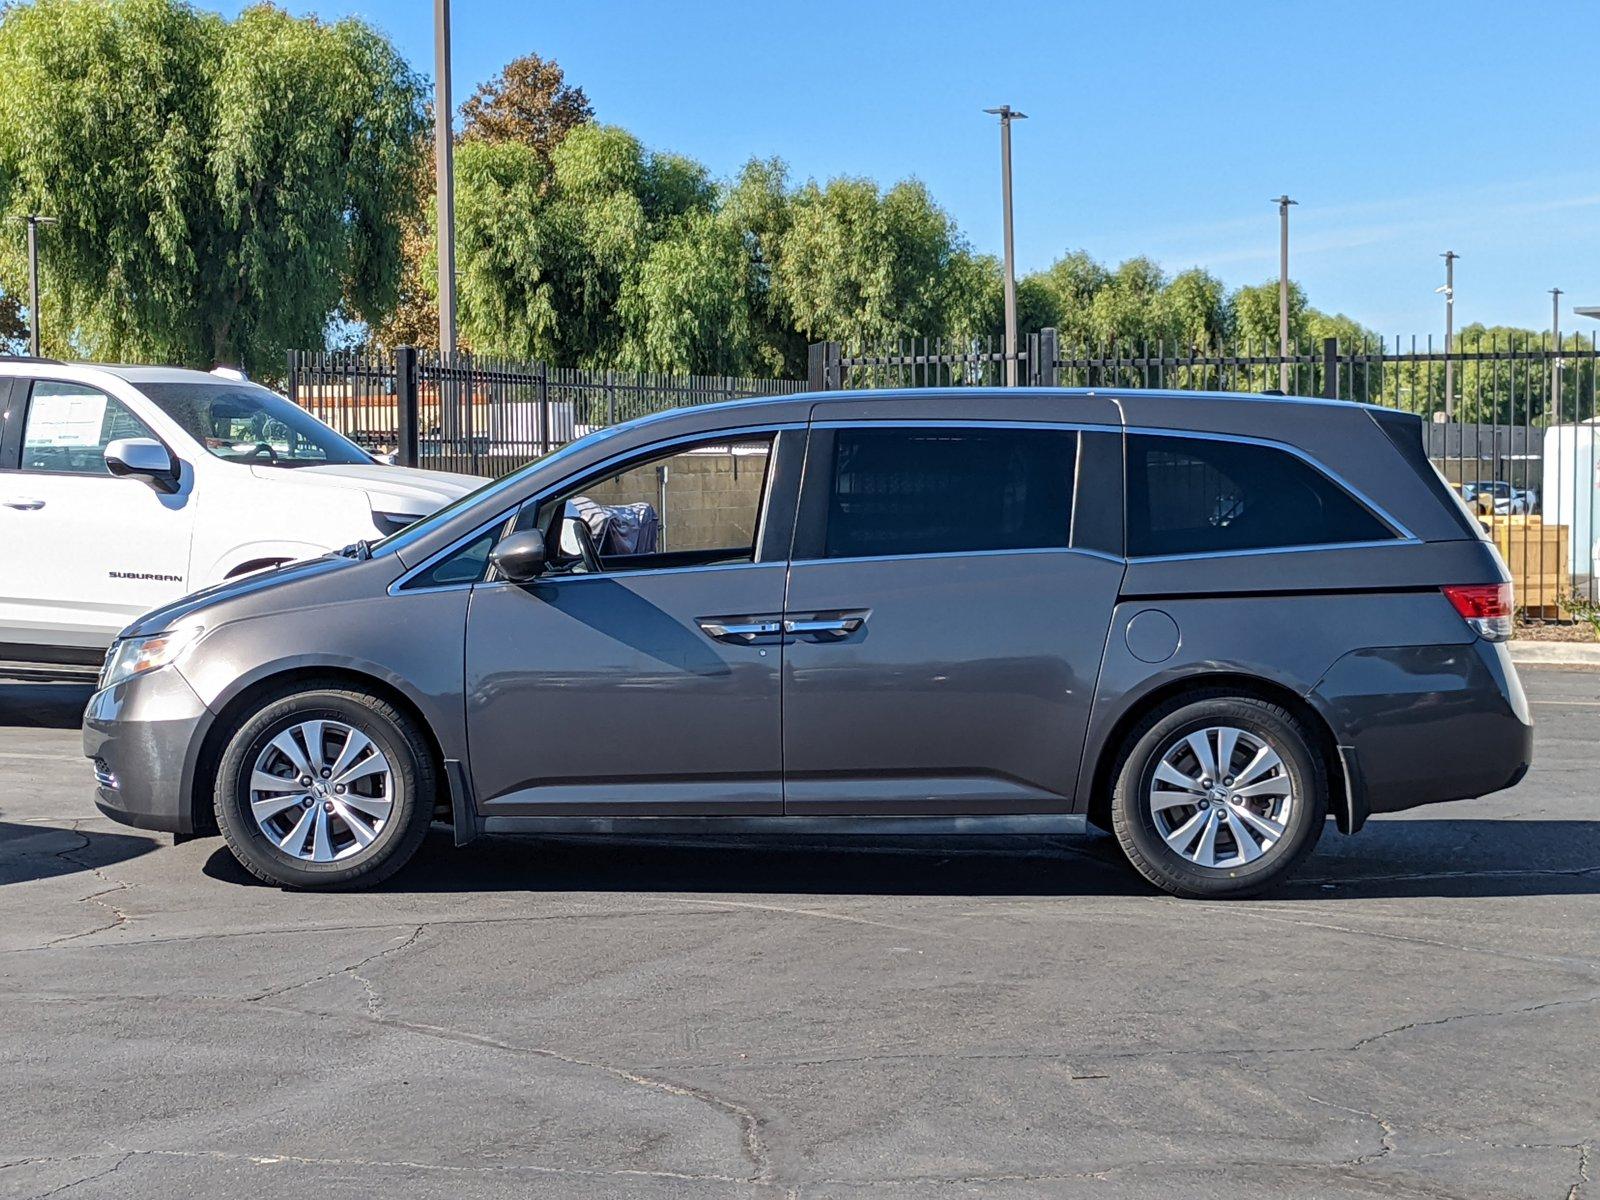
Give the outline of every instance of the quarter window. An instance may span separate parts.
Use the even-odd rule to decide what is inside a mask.
[[[23,471],[96,475],[110,475],[103,456],[107,445],[116,440],[130,438],[155,438],[151,430],[120,401],[99,390],[74,383],[43,381],[33,384],[27,411],[20,466]]]
[[[1346,491],[1308,463],[1286,451],[1256,444],[1174,436],[1133,434],[1128,436],[1128,553],[1133,556],[1205,553],[1390,540],[1395,534]]]
[[[842,428],[835,433],[824,551],[829,558],[1067,547],[1070,539],[1072,494],[1077,441],[1076,432],[1031,429],[909,428]]]

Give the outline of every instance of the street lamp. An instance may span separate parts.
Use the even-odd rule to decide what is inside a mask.
[[[451,98],[450,0],[434,0],[436,61],[435,114],[436,197],[438,241],[437,265],[440,350],[447,358],[456,351],[456,325],[453,162],[453,108]]]
[[[1454,287],[1453,289],[1453,263],[1460,256],[1452,250],[1444,252],[1442,256],[1445,260],[1447,277],[1445,285],[1434,292],[1444,294],[1446,305],[1445,361],[1446,373],[1444,409],[1446,422],[1452,419],[1453,411],[1453,382],[1454,366],[1452,356]]]
[[[1008,104],[983,110],[988,114],[1000,117],[1004,256],[1005,385],[1009,387],[1017,385],[1018,345],[1013,233],[1012,175],[1011,162],[1011,124],[1014,120],[1026,119],[1026,114],[1015,111]]]
[[[29,277],[29,306],[30,352],[32,356],[39,357],[41,353],[40,330],[40,300],[39,261],[37,235],[39,225],[56,224],[56,219],[33,213],[17,218],[27,223],[27,246]]]
[[[1549,290],[1552,297],[1552,337],[1553,341],[1551,419],[1559,420],[1560,408],[1560,380],[1562,367],[1559,316],[1559,301],[1563,291],[1557,287]]]
[[[1280,391],[1287,394],[1290,386],[1289,341],[1289,274],[1288,261],[1289,229],[1289,207],[1298,203],[1284,194],[1272,201],[1278,204],[1280,212],[1280,276],[1279,287]]]

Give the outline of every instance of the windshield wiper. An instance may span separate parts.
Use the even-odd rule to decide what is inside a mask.
[[[370,559],[372,551],[371,542],[365,538],[334,552],[339,556],[360,560]]]

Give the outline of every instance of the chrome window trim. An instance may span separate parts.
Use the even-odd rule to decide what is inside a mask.
[[[1299,447],[1271,439],[1239,434],[1228,434],[1149,426],[1125,426],[1125,433],[1255,445],[1287,452],[1336,484],[1397,534],[1395,539],[1340,543],[1294,543],[1283,546],[1217,551],[1194,552],[1179,555],[1129,557],[1129,561],[1149,561],[1153,559],[1198,558],[1247,554],[1402,544],[1420,544],[1421,540],[1387,510],[1337,472]]]
[[[728,429],[687,434],[622,451],[567,476],[543,490],[521,500],[397,577],[385,590],[392,597],[404,590],[410,593],[424,593],[480,586],[489,581],[479,580],[472,583],[453,583],[405,590],[406,583],[492,529],[496,524],[507,522],[529,504],[542,502],[558,491],[575,475],[601,471],[618,462],[690,442],[771,434],[775,439],[778,432],[807,429],[805,422],[785,422],[773,425],[741,426]],[[706,569],[702,566],[596,573],[593,578],[611,578],[652,573],[658,570],[676,571]],[[766,507],[770,497],[763,495],[761,519],[763,528],[767,516]],[[755,540],[759,544],[761,531],[758,527]],[[719,564],[720,566],[768,564]]]
[[[1015,555],[1040,555],[1053,554],[1080,555],[1122,565],[1126,559],[1097,550],[1079,547],[1062,546],[1057,547],[1026,547],[1010,549],[995,549],[960,551],[944,551],[797,559],[790,561],[790,567],[855,563],[900,561],[941,558],[973,558]]]
[[[1120,432],[1124,427],[1119,424],[1104,424],[1086,423],[1080,420],[1058,422],[996,418],[927,419],[923,420],[901,416],[889,418],[837,418],[812,421],[811,428],[821,430],[835,430],[845,428],[881,428],[885,427],[924,428],[1026,429],[1031,430],[1089,432]]]
[[[765,568],[786,570],[789,564],[776,560],[764,562],[713,563],[666,568],[649,568],[625,571],[543,575],[527,584],[516,584],[500,579],[485,580],[465,586],[478,589],[554,585],[579,582],[624,579],[663,575]],[[430,592],[437,589],[417,589]]]
[[[1363,541],[1328,543],[1303,543],[1281,546],[1212,551],[1190,552],[1162,555],[1133,556],[1125,560],[1130,564],[1137,564],[1296,553],[1417,546],[1424,543],[1413,537],[1396,538],[1377,541]]]

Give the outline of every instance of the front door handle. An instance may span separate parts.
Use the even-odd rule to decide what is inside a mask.
[[[760,637],[776,635],[783,631],[783,625],[779,621],[773,620],[727,622],[709,619],[701,619],[698,623],[703,631],[712,639],[741,643],[749,643]]]
[[[795,620],[785,620],[782,625],[786,633],[800,635],[847,635],[855,632],[864,625],[865,618],[858,615],[851,615],[834,618]]]
[[[6,507],[20,511],[36,511],[42,509],[45,505],[45,501],[37,499],[18,499],[1,502]]]

